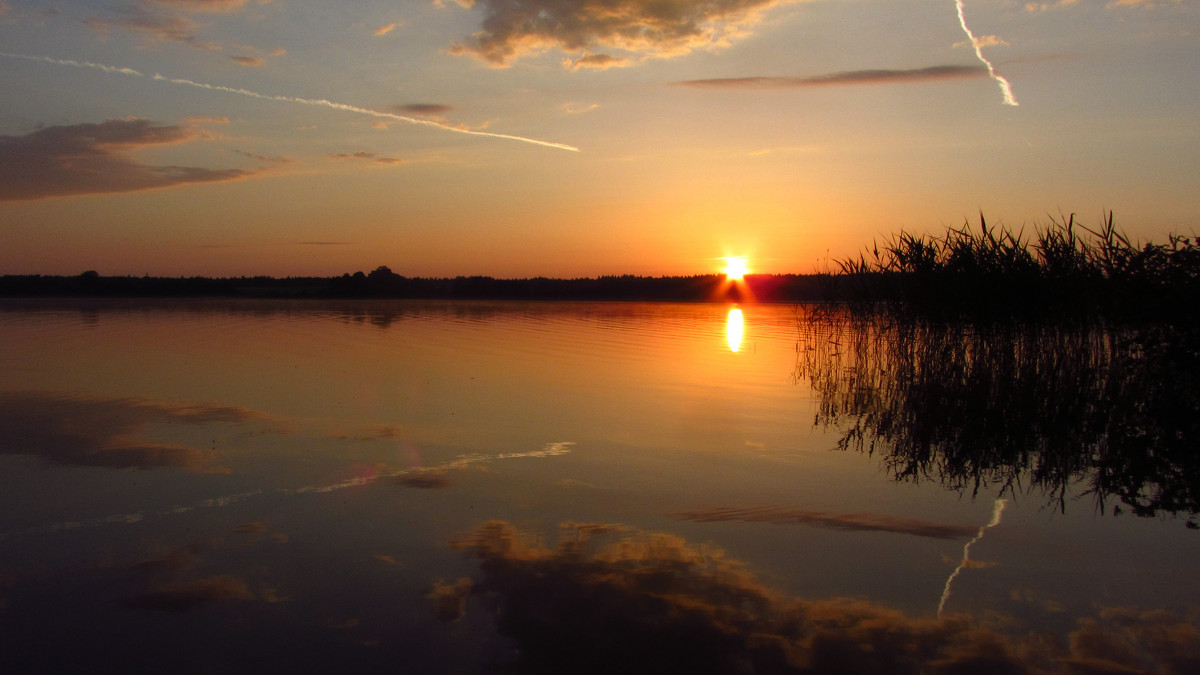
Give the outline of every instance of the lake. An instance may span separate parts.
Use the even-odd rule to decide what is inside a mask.
[[[1110,329],[1030,326],[983,330],[850,320],[835,311],[779,305],[259,300],[3,300],[0,311],[0,672],[249,672],[300,671],[456,673],[687,672],[739,673],[1200,672],[1200,531],[1195,530],[1196,466],[1193,399],[1195,370],[1157,366],[1155,342]]]

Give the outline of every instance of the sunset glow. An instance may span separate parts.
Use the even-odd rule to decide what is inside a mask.
[[[747,263],[744,257],[725,257],[726,265],[724,272],[726,278],[731,281],[741,281],[748,271]]]
[[[385,266],[406,277],[492,276],[502,278],[692,275],[711,273],[712,257],[734,252],[724,273],[733,284],[746,274],[814,273],[855,257],[877,237],[897,230],[936,231],[979,217],[1029,232],[1059,210],[1092,227],[1110,210],[1131,240],[1164,241],[1168,234],[1200,230],[1194,191],[1200,165],[1200,84],[1193,76],[1200,4],[1175,2],[950,2],[818,3],[799,0],[722,0],[682,3],[543,0],[353,4],[352,8],[309,0],[130,0],[114,3],[62,0],[45,12],[29,0],[0,0],[0,275],[256,276],[336,276]],[[1062,157],[1092,168],[1086,175],[1061,171]]]

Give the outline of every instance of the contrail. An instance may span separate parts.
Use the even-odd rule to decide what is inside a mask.
[[[93,62],[0,52],[0,56],[72,67],[96,69],[104,72],[148,79],[209,90],[235,94],[257,99],[322,107],[418,125],[427,126],[462,134],[511,140],[563,150],[578,152],[578,148],[570,145],[513,135],[471,130],[446,123],[385,112],[322,99],[311,99],[262,93],[240,88],[202,83],[186,79],[168,77],[157,73],[151,76],[131,68],[113,66]]]
[[[1014,96],[1009,81],[996,72],[991,62],[983,55],[981,46],[978,40],[966,23],[963,0],[956,0],[957,13],[962,28],[969,39],[979,61],[985,65],[991,78],[999,84],[1006,105],[1015,106],[1019,105]]]
[[[392,470],[348,479],[333,483],[311,485],[294,488],[279,488],[271,490],[257,490],[221,496],[180,505],[155,512],[138,512],[112,515],[83,520],[62,522],[44,527],[0,533],[0,541],[16,536],[40,533],[55,533],[118,524],[133,525],[149,519],[161,518],[206,509],[226,507],[254,497],[276,495],[292,495],[328,493],[344,489],[373,484],[381,479],[396,478],[422,471],[439,472],[462,469],[475,464],[513,459],[553,457],[568,454],[572,451],[573,441],[548,442],[540,450],[487,454],[477,454],[461,455],[456,459],[431,467]]]
[[[990,521],[979,529],[975,537],[965,544],[961,561],[946,581],[937,610],[937,615],[940,619],[950,594],[952,583],[969,562],[969,551],[972,545],[979,541],[987,530],[999,524],[1005,507],[1008,502],[1004,499],[996,499],[994,505],[992,516]]]

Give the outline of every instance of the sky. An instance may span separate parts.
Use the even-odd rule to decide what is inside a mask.
[[[1093,228],[1111,211],[1116,225],[1140,243],[1200,232],[1200,2],[1193,0],[497,0],[0,0],[0,274],[74,274],[182,276],[328,276],[385,266],[405,276],[586,277],[615,274],[684,275],[720,272],[726,256],[745,256],[751,273],[810,273],[827,269],[900,231],[936,233],[979,220],[1028,232],[1068,215]]]

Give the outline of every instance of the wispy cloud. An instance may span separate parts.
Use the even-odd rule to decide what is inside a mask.
[[[125,608],[151,611],[184,612],[193,610],[201,606],[223,601],[234,600],[247,601],[256,599],[245,580],[230,575],[220,575],[194,580],[166,584],[144,592],[122,602]]]
[[[272,156],[252,153],[244,151],[235,151],[236,153],[255,160],[262,162],[277,164],[285,164],[293,162],[291,158],[280,156]]]
[[[246,177],[254,173],[236,169],[214,169],[180,166],[153,166],[140,163],[128,155],[141,148],[188,142],[199,135],[191,128],[177,125],[156,125],[145,119],[127,118],[95,123],[46,127],[23,136],[0,136],[0,201],[22,200],[74,195],[129,192],[195,183],[232,180]]]
[[[239,10],[246,4],[248,0],[151,0],[156,4],[174,8],[189,12],[214,13],[226,13]]]
[[[567,102],[559,106],[560,110],[569,115],[574,115],[587,113],[599,108],[599,104],[595,103],[587,104],[581,103]]]
[[[379,27],[374,30],[373,33],[376,36],[383,36],[391,32],[398,27],[398,23],[390,23]]]
[[[808,511],[769,505],[752,507],[712,508],[674,514],[677,519],[701,522],[726,522],[731,521],[782,524],[796,524],[849,530],[889,532],[941,539],[953,539],[967,536],[975,532],[975,528],[872,513],[835,513]]]
[[[1047,11],[1071,6],[1077,4],[1079,0],[1056,0],[1052,2],[1027,2],[1024,6],[1025,10],[1029,12],[1034,12]]]
[[[911,83],[963,78],[987,77],[987,69],[980,66],[941,65],[923,68],[898,70],[880,69],[846,71],[807,77],[772,77],[760,76],[754,77],[722,78],[682,81],[675,84],[693,87],[751,89],[772,89],[846,85]]]
[[[224,406],[184,406],[134,399],[115,399],[82,397],[39,392],[0,393],[0,437],[10,441],[0,445],[0,454],[23,454],[37,456],[51,463],[60,465],[146,469],[165,467],[180,467],[209,472],[213,453],[206,449],[154,443],[142,437],[148,425],[168,423],[200,425],[223,422],[242,422],[255,416],[249,410]]]
[[[389,109],[399,114],[408,114],[429,117],[440,117],[452,111],[452,107],[448,105],[431,103],[412,103],[393,106]]]
[[[652,0],[482,0],[478,2],[455,0],[461,7],[483,7],[484,16],[479,30],[469,37],[453,44],[452,53],[473,55],[497,67],[505,67],[521,57],[553,49],[584,56],[563,62],[570,70],[585,67],[610,67],[632,63],[632,59],[604,54],[600,49],[613,49],[644,58],[682,55],[698,49],[724,47],[749,34],[767,10],[803,0],[700,0],[692,2]]]
[[[249,67],[261,67],[266,65],[266,60],[261,57],[240,55],[242,56],[237,56],[231,57],[233,61],[241,65]]]
[[[966,40],[955,43],[953,46],[957,48],[971,46],[985,47],[994,46],[1009,46],[1010,43],[994,35],[984,35],[975,37],[974,42]]]
[[[330,158],[338,160],[354,159],[361,160],[369,160],[377,163],[394,165],[404,163],[404,160],[388,157],[381,157],[372,152],[362,151],[358,151],[353,153],[347,153],[329,154]]]
[[[126,12],[126,16],[112,19],[91,18],[85,21],[86,25],[100,32],[109,32],[115,28],[125,30],[152,41],[167,41],[183,43],[197,48],[212,51],[220,51],[220,46],[214,43],[201,40],[195,36],[196,23],[187,17],[175,15],[166,16],[150,13],[138,8],[132,8]]]

